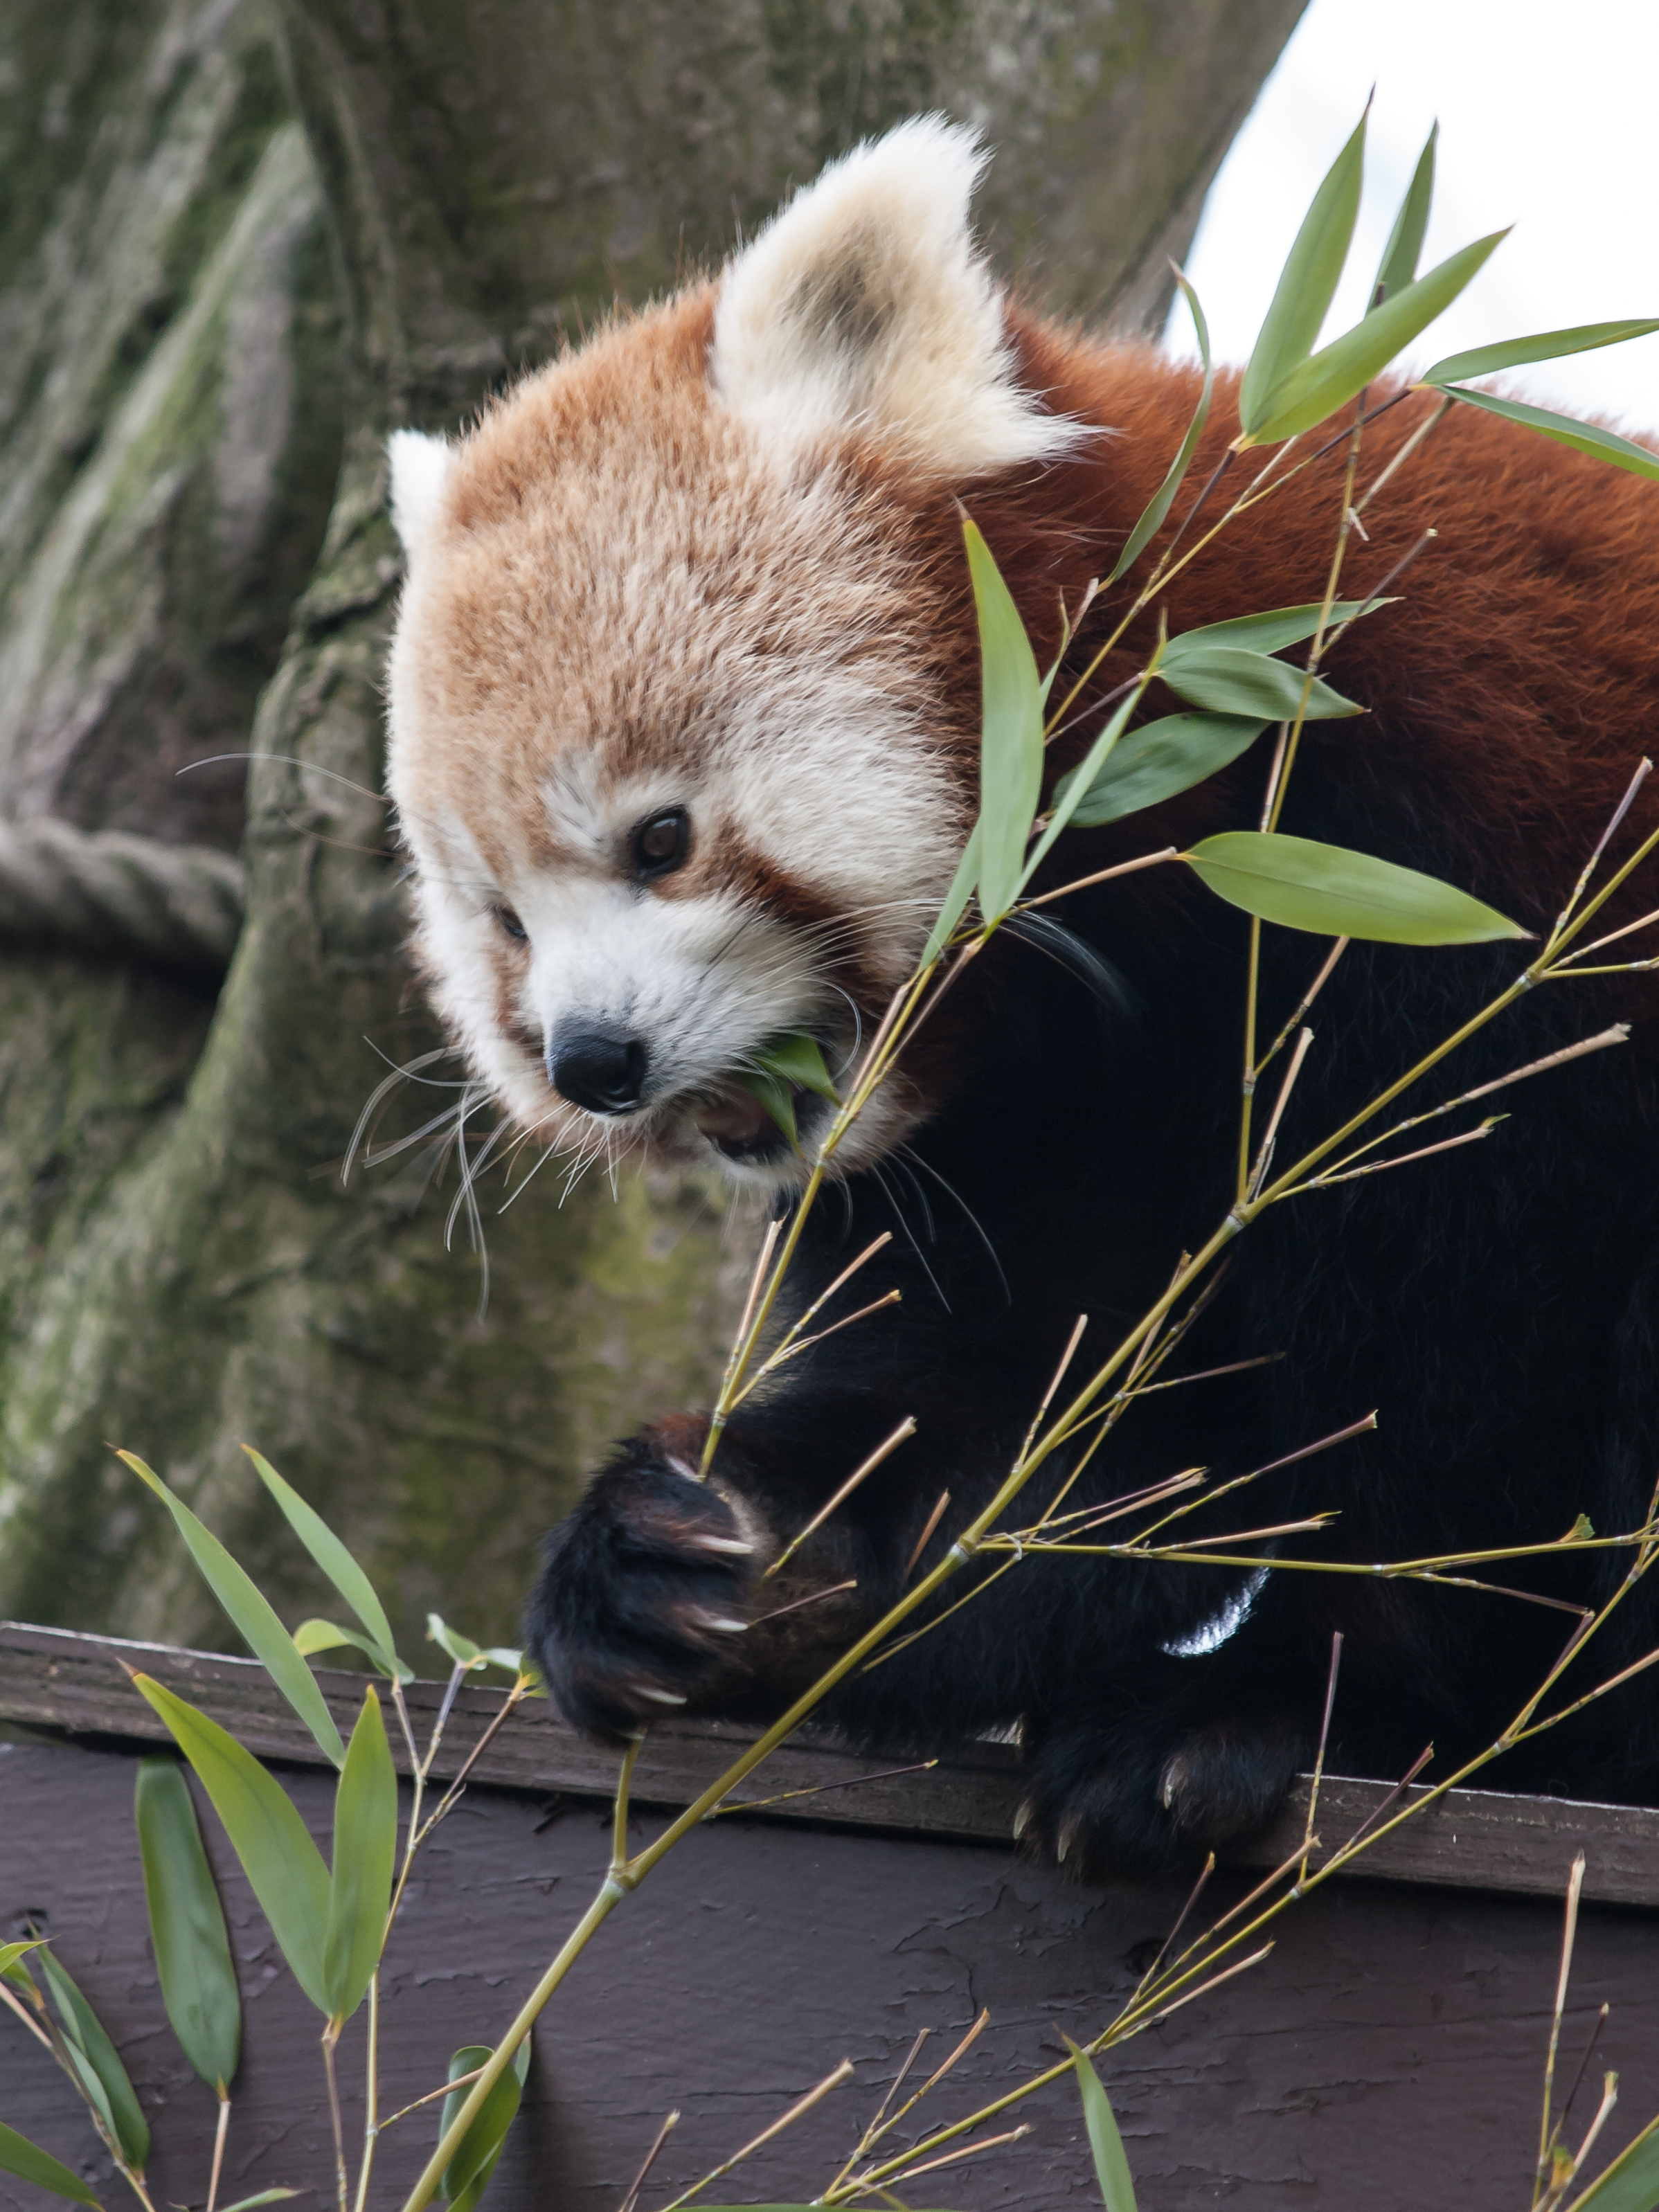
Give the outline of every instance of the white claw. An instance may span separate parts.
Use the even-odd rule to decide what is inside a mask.
[[[1012,1832],[1013,1839],[1017,1841],[1021,1838],[1033,1815],[1035,1808],[1030,1800],[1021,1802],[1013,1816]]]
[[[682,1706],[688,1701],[684,1695],[662,1689],[638,1684],[633,1686],[636,1695],[663,1705],[672,1706]]]
[[[1077,1820],[1066,1821],[1060,1830],[1057,1844],[1056,1856],[1058,1862],[1064,1863],[1077,1840],[1080,1824]]]
[[[749,1624],[743,1620],[718,1616],[704,1613],[698,1616],[702,1625],[707,1629],[728,1632],[744,1632]]]
[[[750,1555],[755,1548],[750,1543],[738,1539],[732,1539],[709,1534],[702,1534],[691,1539],[693,1542],[709,1551],[736,1555]]]

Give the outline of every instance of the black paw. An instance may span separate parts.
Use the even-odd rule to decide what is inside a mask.
[[[1024,1842],[1048,1850],[1079,1879],[1141,1878],[1196,1865],[1206,1852],[1264,1826],[1276,1811],[1311,1749],[1303,1724],[1286,1715],[1211,1717],[1176,1733],[1114,1721],[1066,1721],[1035,1737],[1030,1755],[1030,1779],[1017,1830]]]
[[[623,1741],[643,1723],[676,1711],[732,1672],[742,1638],[752,1554],[730,1506],[712,1489],[656,1462],[614,1465],[595,1479],[575,1510],[548,1539],[544,1571],[526,1612],[526,1634],[553,1701],[574,1726],[605,1741]]]

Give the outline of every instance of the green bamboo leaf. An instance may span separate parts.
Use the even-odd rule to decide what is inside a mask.
[[[1224,645],[1194,648],[1161,665],[1158,673],[1169,686],[1190,704],[1210,712],[1255,717],[1265,720],[1291,720],[1302,714],[1310,720],[1359,714],[1366,710],[1320,679],[1261,653]]]
[[[324,1942],[329,1922],[331,1892],[330,1875],[295,1805],[272,1776],[225,1729],[150,1677],[136,1675],[133,1684],[165,1723],[208,1793],[284,1956],[307,1997],[325,2015],[330,2012],[323,1972]]]
[[[1385,247],[1371,295],[1376,307],[1414,282],[1432,199],[1438,131],[1437,120],[1432,126]]]
[[[776,1034],[754,1050],[750,1060],[760,1070],[794,1087],[808,1089],[838,1104],[839,1096],[830,1076],[817,1040],[806,1032],[793,1031]]]
[[[1073,822],[1083,795],[1106,769],[1131,714],[1139,703],[1142,690],[1139,688],[1120,704],[1075,771],[1062,778],[1055,788],[1048,825],[1034,849],[1025,868],[1019,888],[1023,890],[1060,833]]]
[[[729,1079],[757,1098],[773,1121],[783,1133],[793,1150],[800,1150],[792,1086],[769,1073],[750,1069],[733,1070]]]
[[[1194,652],[1218,645],[1234,646],[1271,655],[1315,635],[1320,626],[1322,601],[1265,611],[1205,625],[1167,640],[1159,665],[1160,672]],[[1331,605],[1326,625],[1328,630],[1395,602],[1389,598],[1365,601],[1336,601]]]
[[[438,2194],[449,2199],[449,2212],[473,2212],[498,2160],[510,2124],[518,2112],[531,2056],[531,2041],[527,2036],[515,2052],[508,2068],[497,2081],[455,2152],[439,2185]],[[448,2078],[453,2082],[482,2067],[493,2055],[490,2046],[473,2045],[459,2048],[450,2061]],[[453,2090],[443,2102],[439,2131],[441,2141],[459,2115],[468,2090]]]
[[[1567,2212],[1652,2212],[1659,2204],[1659,2118],[1655,2118],[1567,2209]]]
[[[1207,325],[1195,293],[1184,274],[1177,269],[1175,278],[1189,307],[1199,344],[1203,372],[1200,394],[1191,423],[1160,486],[1134,526],[1107,581],[1115,583],[1127,571],[1164,522],[1190,465],[1207,421],[1212,395],[1213,373]]]
[[[1030,828],[1040,799],[1044,755],[1040,678],[1031,648],[1014,603],[978,528],[964,517],[963,527],[977,614],[981,657],[982,725],[981,757],[980,904],[988,924],[1000,921],[1018,894]]]
[[[395,1644],[387,1616],[369,1578],[339,1538],[257,1450],[244,1443],[244,1449],[262,1480],[310,1556],[357,1617],[376,1649],[369,1655],[378,1657],[387,1673],[396,1673],[398,1665]]]
[[[81,2080],[118,2148],[122,2160],[134,2172],[142,2174],[149,2152],[150,2133],[130,2079],[110,2037],[77,1985],[47,1947],[40,1948],[39,1961],[73,2057],[78,2060]]]
[[[19,1966],[17,1963],[27,1953],[39,1948],[46,1938],[35,1938],[0,1946],[0,1976],[23,1988],[33,1988],[33,1984],[26,1968]]]
[[[1446,396],[1540,433],[1585,455],[1652,479],[1659,480],[1659,454],[1602,428],[1523,403],[1459,386],[1444,386]]]
[[[1240,756],[1268,725],[1262,718],[1190,712],[1162,718],[1124,737],[1080,796],[1070,816],[1073,828],[1095,827],[1148,808],[1200,782]],[[1067,777],[1055,791],[1058,802],[1073,777]],[[1072,774],[1081,781],[1081,769]]]
[[[1262,401],[1258,422],[1249,431],[1247,444],[1276,443],[1315,426],[1364,388],[1464,290],[1507,234],[1505,229],[1474,242],[1381,304],[1356,325],[1285,374]]]
[[[300,1624],[292,1633],[295,1650],[304,1657],[313,1657],[324,1651],[347,1647],[354,1648],[367,1656],[381,1673],[406,1684],[416,1679],[414,1670],[399,1659],[391,1658],[371,1637],[319,1617],[313,1617]]]
[[[1423,945],[1523,939],[1529,933],[1491,908],[1431,877],[1357,852],[1280,834],[1228,831],[1206,840],[1182,856],[1210,889],[1231,903],[1267,921],[1323,935]]]
[[[950,939],[978,884],[981,833],[976,823],[965,848],[940,912],[931,932],[923,955],[924,966],[937,959]]]
[[[439,1644],[454,1664],[470,1668],[478,1666],[483,1656],[480,1648],[470,1639],[451,1627],[436,1613],[428,1613],[427,1619],[428,1639]]]
[[[396,1855],[398,1808],[396,1777],[378,1697],[372,1685],[367,1690],[337,1787],[329,1917],[323,1954],[323,1979],[332,2019],[349,2018],[361,2002],[380,1959],[386,1933]]]
[[[151,1935],[165,2008],[184,2054],[202,2079],[224,2096],[238,2069],[241,2029],[240,1999],[221,1902],[204,1847],[193,1802],[179,1764],[170,1757],[151,1756],[140,1761],[135,1787],[135,1810]]]
[[[1137,2212],[1135,2195],[1129,2166],[1109,2100],[1096,2071],[1086,2055],[1067,2039],[1073,2059],[1094,2162],[1106,2212]]]
[[[0,2122],[0,2169],[76,2203],[92,2207],[99,2212],[100,2202],[69,2167],[10,2127]]]
[[[481,1648],[443,1621],[436,1613],[428,1613],[428,1640],[437,1642],[455,1663],[474,1671],[482,1671],[484,1666],[493,1664],[517,1674],[526,1672],[524,1651],[507,1647]],[[540,1691],[531,1694],[545,1694]]]
[[[1330,306],[1347,258],[1360,198],[1368,109],[1317,191],[1288,256],[1238,392],[1241,428],[1254,434],[1271,392],[1309,357]]]
[[[283,2187],[272,2187],[222,2208],[220,2212],[253,2212],[253,2208],[295,2197],[301,2192],[293,2189]]]
[[[143,1461],[125,1449],[117,1455],[163,1500],[209,1586],[271,1679],[304,1722],[331,1762],[337,1766],[343,1759],[344,1747],[314,1679],[273,1609],[233,1556]]]
[[[1420,383],[1437,386],[1496,375],[1516,366],[1567,356],[1648,335],[1659,329],[1659,319],[1638,319],[1572,327],[1517,338],[1445,357],[1422,374]]]

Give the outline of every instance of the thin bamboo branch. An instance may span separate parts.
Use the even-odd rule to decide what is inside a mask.
[[[761,1579],[768,1579],[781,1570],[800,1547],[878,1466],[917,1431],[914,1416],[906,1416],[881,1443],[862,1462],[765,1570]]]
[[[1586,1855],[1581,1850],[1574,1857],[1567,1888],[1557,1987],[1545,2068],[1534,2199],[1547,2186],[1553,2122],[1553,2079],[1575,1941],[1580,1899],[1586,1867]]]
[[[786,2112],[720,2165],[672,2201],[663,2212],[677,2212],[711,2185],[804,2116],[827,2095],[854,2075],[852,2061],[843,2058],[836,2068]]]

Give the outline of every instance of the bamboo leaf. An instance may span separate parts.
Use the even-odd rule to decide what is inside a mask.
[[[1528,933],[1489,907],[1434,878],[1361,854],[1296,837],[1254,832],[1226,832],[1207,839],[1182,856],[1210,889],[1229,902],[1267,921],[1320,934],[1424,945],[1522,939]]]
[[[1088,2057],[1069,2039],[1096,2170],[1106,2212],[1137,2212],[1133,2179],[1119,2130],[1106,2093]]]
[[[167,1504],[192,1556],[214,1594],[281,1692],[305,1723],[331,1762],[337,1766],[345,1754],[338,1732],[314,1679],[271,1607],[230,1553],[144,1462],[125,1449],[117,1454]]]
[[[1262,720],[1318,720],[1356,715],[1366,710],[1323,682],[1267,655],[1225,645],[1195,648],[1161,665],[1158,674],[1188,703],[1210,712],[1255,717]]]
[[[398,1665],[395,1644],[387,1616],[369,1578],[339,1538],[257,1450],[243,1446],[260,1478],[310,1556],[356,1614],[376,1649],[370,1656],[378,1657],[387,1673],[396,1673]]]
[[[370,1685],[353,1731],[337,1788],[330,1905],[321,1972],[332,2019],[349,2019],[362,2001],[380,1956],[386,1929],[397,1846],[398,1798],[396,1778],[378,1697]]]
[[[473,2212],[499,2158],[510,2124],[518,2112],[531,2056],[531,2040],[527,2036],[518,2048],[508,2068],[497,2081],[455,2152],[439,2185],[438,2193],[449,2200],[449,2212]],[[493,2055],[490,2046],[473,2045],[459,2048],[451,2059],[448,2077],[453,2082],[482,2067]],[[455,2089],[444,2100],[440,2124],[441,2141],[458,2117],[467,2092]]]
[[[1176,269],[1175,280],[1189,306],[1199,344],[1203,372],[1200,394],[1191,423],[1160,486],[1134,526],[1107,581],[1117,581],[1128,569],[1162,526],[1188,470],[1208,419],[1213,388],[1213,371],[1207,325],[1195,292],[1184,274]]]
[[[480,1647],[459,1632],[453,1629],[436,1613],[428,1613],[427,1619],[428,1639],[439,1644],[454,1664],[470,1668],[478,1667],[483,1658]]]
[[[1262,718],[1188,712],[1161,718],[1122,738],[1079,798],[1069,817],[1074,828],[1095,827],[1150,807],[1200,782],[1240,756],[1268,725]],[[1074,776],[1081,780],[1081,768],[1056,787],[1057,802]]]
[[[973,895],[978,881],[981,834],[977,823],[970,836],[939,915],[931,932],[923,956],[923,965],[939,958]]]
[[[1276,443],[1317,424],[1364,388],[1463,291],[1508,232],[1499,231],[1472,243],[1389,299],[1347,331],[1285,374],[1262,401],[1258,422],[1249,429],[1247,444]]]
[[[0,1975],[17,1986],[32,1989],[33,1984],[26,1968],[20,1967],[17,1962],[27,1953],[39,1948],[47,1940],[43,1937],[0,1945]]]
[[[1438,131],[1437,120],[1431,127],[1383,252],[1371,296],[1376,306],[1383,302],[1376,297],[1379,289],[1384,299],[1393,296],[1414,281],[1432,200]]]
[[[830,1076],[817,1040],[805,1031],[790,1031],[774,1036],[755,1049],[750,1059],[762,1071],[794,1087],[808,1089],[838,1104],[839,1096]]]
[[[70,2201],[97,2209],[100,2203],[69,2167],[10,2127],[0,2122],[0,2169],[47,2190]]]
[[[1639,337],[1659,330],[1659,319],[1640,319],[1577,326],[1514,339],[1446,357],[1423,373],[1420,382],[1435,386],[1492,376],[1530,362],[1559,358]]]
[[[375,1641],[365,1634],[317,1616],[302,1622],[292,1633],[295,1650],[304,1657],[312,1657],[322,1652],[345,1647],[355,1648],[368,1657],[383,1674],[405,1683],[416,1680],[414,1670],[400,1660],[390,1659]]]
[[[981,809],[977,831],[980,847],[980,904],[987,923],[994,924],[1007,911],[1018,892],[1030,830],[1040,799],[1044,755],[1040,679],[1032,650],[1014,603],[978,528],[964,517],[963,527],[977,614],[981,658]]]
[[[80,2061],[80,2075],[128,2167],[142,2174],[148,2158],[151,2137],[131,2080],[110,2037],[77,1985],[47,1947],[40,1951],[39,1963],[56,2007],[71,2054]]]
[[[135,1810],[151,1936],[165,2008],[179,2043],[198,2076],[224,2096],[238,2069],[241,2027],[240,1998],[220,1899],[203,1844],[193,1801],[178,1762],[166,1756],[141,1759],[135,1784]]]
[[[1263,654],[1273,654],[1315,635],[1320,626],[1322,601],[1279,609],[1205,625],[1167,640],[1159,665],[1160,672],[1194,651],[1218,645],[1243,647]],[[1326,622],[1328,629],[1396,602],[1379,598],[1370,601],[1334,601]]]
[[[330,2011],[323,1973],[324,1942],[330,1920],[330,1875],[297,1810],[278,1783],[222,1728],[153,1679],[139,1674],[134,1685],[163,1720],[206,1790],[285,1958],[308,1999],[326,2015]]]
[[[1523,403],[1459,386],[1442,386],[1448,397],[1540,433],[1585,455],[1652,479],[1659,480],[1659,454],[1602,428]]]
[[[1659,2204],[1659,2118],[1655,2118],[1567,2209],[1567,2212],[1652,2212]]]
[[[1133,708],[1139,703],[1139,689],[1119,705],[1077,769],[1060,780],[1054,791],[1049,823],[1026,866],[1020,887],[1023,890],[1060,833],[1073,822],[1083,794],[1107,767]]]
[[[800,1151],[792,1086],[774,1075],[753,1069],[734,1070],[729,1079],[757,1099],[781,1131],[794,1151]]]
[[[295,2197],[301,2192],[293,2189],[283,2187],[273,2187],[239,2200],[234,2203],[221,2209],[221,2212],[253,2212],[253,2208]]]
[[[1286,260],[1239,390],[1239,409],[1242,431],[1252,435],[1265,414],[1267,398],[1288,374],[1307,360],[1334,298],[1348,253],[1360,199],[1367,117],[1364,114],[1315,195]]]

